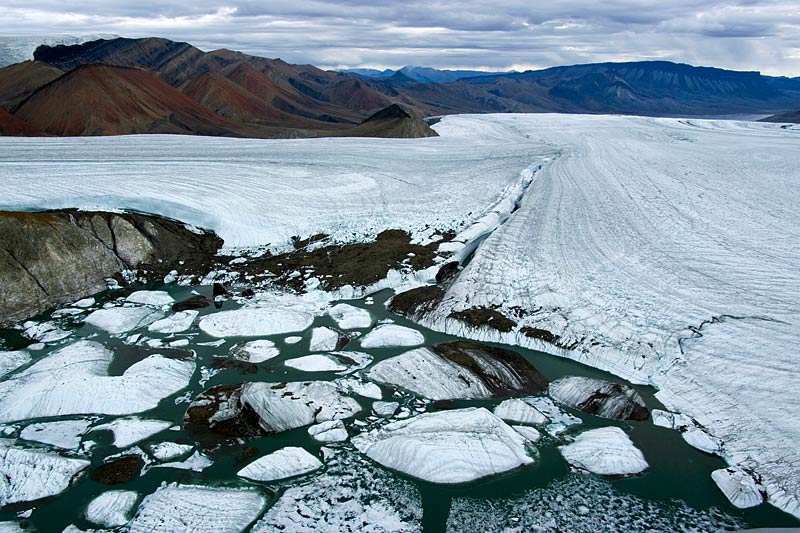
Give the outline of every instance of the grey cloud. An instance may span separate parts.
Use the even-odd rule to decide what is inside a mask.
[[[311,63],[326,67],[397,67],[411,63],[443,68],[477,68],[506,69],[613,60],[663,59],[746,70],[760,70],[775,74],[800,75],[800,17],[795,0],[742,1],[730,0],[604,0],[556,0],[546,3],[534,3],[529,0],[410,0],[402,3],[394,0],[277,0],[266,2],[251,0],[164,0],[77,1],[65,8],[61,0],[6,0],[0,8],[0,25],[8,33],[39,34],[108,32],[133,37],[153,35],[188,41],[204,49],[229,48],[299,63]]]

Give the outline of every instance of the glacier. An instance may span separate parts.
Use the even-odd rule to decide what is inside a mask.
[[[446,116],[435,127],[441,137],[421,140],[325,139],[279,141],[141,136],[88,139],[0,139],[0,173],[5,187],[0,209],[63,208],[132,209],[159,214],[217,231],[228,247],[289,246],[290,238],[322,232],[343,243],[366,239],[387,228],[407,229],[420,242],[431,236],[433,228],[458,230],[459,236],[448,245],[460,260],[472,253],[436,308],[419,320],[425,327],[463,337],[539,349],[605,370],[634,383],[655,385],[658,399],[673,413],[692,418],[715,443],[727,463],[759,477],[770,502],[800,517],[800,423],[787,414],[800,408],[795,351],[800,339],[800,259],[798,206],[799,128],[756,122],[611,116],[512,115]],[[510,332],[464,323],[450,314],[480,306],[495,309],[516,323]],[[136,191],[121,185],[135,180]]]

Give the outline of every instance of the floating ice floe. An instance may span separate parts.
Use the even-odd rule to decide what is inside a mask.
[[[258,459],[248,465],[237,473],[238,476],[257,481],[265,482],[279,480],[306,474],[317,470],[323,466],[321,461],[301,447],[286,447]]]
[[[417,346],[424,343],[424,336],[419,331],[406,327],[394,324],[387,324],[379,326],[368,333],[359,341],[362,348],[406,347]]]
[[[72,304],[76,307],[85,309],[91,307],[95,305],[96,301],[93,297],[89,297],[87,298],[81,299]]]
[[[121,449],[126,448],[132,445],[148,438],[170,427],[172,423],[167,421],[159,420],[143,419],[136,417],[130,417],[128,418],[121,418],[108,423],[95,426],[92,430],[104,430],[111,431],[114,436],[114,446]]]
[[[312,330],[312,337],[311,335],[309,350],[313,352],[324,351],[332,351],[337,349],[339,341],[339,333],[327,327],[317,327]]]
[[[320,442],[342,442],[347,440],[349,436],[343,422],[340,420],[333,420],[331,421],[326,421],[309,427],[308,432],[311,437]]]
[[[234,310],[217,312],[206,316],[199,322],[200,329],[214,337],[243,337],[266,336],[302,331],[312,324],[313,315],[287,308],[275,307],[252,307]]]
[[[349,373],[364,368],[374,359],[368,354],[360,352],[333,352],[325,354],[314,354],[297,358],[290,359],[284,362],[285,365],[298,370],[310,372],[317,372],[330,371],[344,373]]]
[[[2,521],[0,524],[0,533],[26,533],[27,530],[22,528],[19,522],[6,521]]]
[[[303,337],[297,336],[291,336],[284,338],[284,343],[289,344],[295,344],[301,341]]]
[[[358,329],[367,328],[372,325],[372,319],[370,314],[367,310],[347,304],[341,303],[332,307],[328,312],[331,317],[336,321],[340,328],[345,329]]]
[[[60,493],[66,489],[77,475],[91,464],[88,460],[64,457],[58,454],[37,449],[28,449],[15,446],[11,440],[0,439],[0,507],[13,503],[31,501]]]
[[[150,454],[156,459],[160,461],[171,461],[187,455],[194,449],[194,446],[186,444],[181,444],[173,442],[162,442],[150,447]]]
[[[515,425],[511,427],[529,441],[533,443],[537,443],[541,438],[541,433],[536,429],[529,426]]]
[[[341,391],[358,395],[367,398],[378,400],[382,399],[383,394],[379,386],[374,383],[360,381],[354,378],[342,378],[335,381],[335,383]]]
[[[271,433],[283,431],[324,421],[348,418],[360,412],[360,405],[354,399],[344,396],[335,383],[320,381],[310,382],[266,383],[247,383],[242,387],[241,401],[252,408],[259,415],[259,423],[266,432]]]
[[[131,513],[138,499],[138,495],[135,491],[119,490],[111,490],[103,493],[96,497],[88,504],[85,513],[86,520],[103,527],[112,528],[121,526],[125,524],[129,521]]]
[[[180,461],[167,462],[155,465],[151,468],[169,468],[199,472],[204,470],[213,464],[213,461],[208,457],[196,450],[192,455],[184,460]]]
[[[481,399],[493,397],[504,397],[540,393],[547,387],[547,381],[529,362],[514,352],[467,341],[457,341],[426,348],[420,348],[379,362],[370,369],[367,375],[372,380],[401,387],[414,393],[434,400],[449,399]]]
[[[252,529],[252,533],[271,533],[276,531],[358,533],[421,533],[422,504],[418,491],[411,482],[399,478],[352,452],[341,452],[326,458],[326,470],[305,483],[288,488]]]
[[[0,351],[0,379],[9,373],[27,363],[31,360],[30,353],[21,349],[20,351]]]
[[[56,342],[70,336],[72,332],[63,330],[52,322],[47,322],[39,323],[32,321],[28,321],[23,324],[23,333],[25,337],[44,343]]]
[[[762,493],[763,487],[757,483],[751,474],[737,467],[729,467],[722,469],[716,470],[711,473],[711,477],[729,501],[738,508],[747,508],[756,506],[762,503],[763,499]]]
[[[152,494],[145,497],[127,528],[127,533],[151,533],[156,530],[173,533],[239,533],[257,518],[266,504],[266,498],[256,490],[173,484],[163,484]]]
[[[79,420],[71,420],[48,422],[35,423],[27,426],[20,432],[20,438],[24,440],[38,442],[64,449],[74,451],[80,448],[82,435],[87,431],[92,422],[91,420],[83,419]]]
[[[523,399],[508,399],[500,403],[493,411],[495,415],[508,422],[523,424],[537,424],[542,425],[551,422],[544,414]]]
[[[163,312],[147,307],[112,307],[105,309],[100,309],[93,312],[85,318],[85,322],[97,328],[102,329],[111,334],[122,334],[139,328],[148,326],[163,317]]]
[[[549,435],[556,436],[563,432],[572,426],[581,424],[582,420],[564,411],[560,408],[548,397],[531,397],[523,399],[524,401],[546,416],[549,421],[545,428]]]
[[[353,437],[351,441],[358,450],[382,465],[405,473],[413,477],[434,483],[447,484],[464,483],[508,471],[534,462],[526,451],[526,440],[500,419],[484,408],[462,409],[422,414],[410,419],[398,421]]]
[[[715,454],[719,456],[722,444],[720,440],[708,434],[705,430],[704,430],[694,425],[681,432],[681,435],[686,442],[693,447],[710,454]]]
[[[198,316],[199,312],[195,310],[178,311],[163,319],[154,322],[147,328],[151,332],[167,334],[183,332],[190,328],[194,320]]]
[[[174,299],[165,291],[149,291],[143,290],[134,292],[127,297],[126,301],[130,303],[135,303],[152,306],[160,307],[174,303]]]
[[[600,475],[631,475],[640,473],[646,470],[649,466],[640,450],[636,447],[624,431],[616,427],[606,427],[586,431],[578,435],[572,443],[559,447],[559,451],[568,463],[575,467]]]
[[[0,423],[39,417],[91,414],[124,415],[152,409],[164,398],[186,387],[194,372],[195,364],[193,360],[186,361],[167,358],[160,355],[152,355],[132,365],[120,376],[107,376],[108,368],[114,355],[99,343],[92,341],[78,341],[53,352],[0,384]]]
[[[373,411],[379,416],[390,417],[395,413],[399,407],[399,402],[377,401],[372,404]]]
[[[258,363],[263,362],[278,356],[280,353],[274,342],[266,339],[251,341],[235,347],[232,351],[233,357],[253,363]]]
[[[651,413],[653,424],[656,426],[663,427],[676,430],[682,428],[695,426],[692,418],[682,414],[673,413],[657,409],[653,409]]]
[[[640,395],[629,386],[581,376],[569,376],[557,380],[549,385],[549,394],[556,400],[566,405],[601,417],[618,420],[635,420],[640,421],[649,419],[649,412]]]

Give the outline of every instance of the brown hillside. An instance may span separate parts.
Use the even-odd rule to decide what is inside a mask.
[[[28,123],[4,109],[0,108],[0,135],[5,136],[40,136],[43,134]]]
[[[11,111],[26,98],[39,88],[61,76],[64,72],[39,61],[26,61],[0,69],[0,106]]]
[[[63,136],[130,134],[137,133],[173,133],[211,135],[245,135],[254,133],[237,131],[239,126],[213,113],[142,69],[115,67],[100,65],[86,65],[71,71],[38,90],[20,105],[15,114],[43,132]]]

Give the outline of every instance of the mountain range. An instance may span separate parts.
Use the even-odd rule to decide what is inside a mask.
[[[203,51],[187,43],[158,38],[133,39],[112,38],[70,45],[38,46],[31,60],[0,68],[0,131],[5,135],[24,134],[67,135],[104,135],[138,133],[169,133],[274,138],[328,136],[435,136],[421,117],[458,113],[517,112],[609,113],[658,116],[765,115],[789,113],[800,108],[800,78],[768,77],[756,72],[742,72],[657,61],[578,65],[523,72],[442,71],[419,67],[405,67],[396,71],[337,72],[224,50]]]

